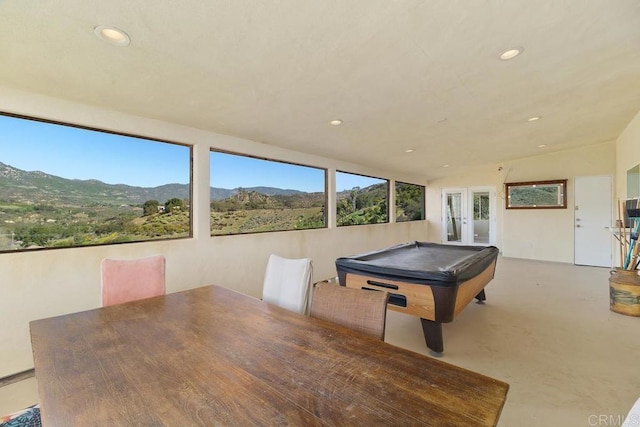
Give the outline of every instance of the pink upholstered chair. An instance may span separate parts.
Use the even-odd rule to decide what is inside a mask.
[[[136,300],[158,296],[165,294],[165,257],[160,255],[136,259],[102,259],[101,266],[102,306],[104,307]]]

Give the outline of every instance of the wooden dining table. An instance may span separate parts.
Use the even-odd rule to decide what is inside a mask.
[[[223,287],[213,285],[123,304],[34,321],[30,325],[36,377],[44,426],[231,426],[239,425],[292,426],[346,425],[495,426],[504,404],[509,386],[503,382],[375,339],[332,323],[295,313]]]

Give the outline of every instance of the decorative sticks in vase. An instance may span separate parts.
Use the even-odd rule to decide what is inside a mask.
[[[638,241],[638,236],[640,229],[640,199],[634,200],[619,202],[618,215],[619,215],[618,224],[618,229],[620,252],[620,264],[622,269],[627,270],[636,270],[640,262],[639,258],[640,248]],[[635,202],[635,208],[628,208],[628,202]],[[629,221],[629,233],[627,236],[627,218]]]

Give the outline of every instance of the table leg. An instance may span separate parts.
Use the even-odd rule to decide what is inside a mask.
[[[438,357],[442,356],[443,348],[442,326],[441,323],[421,318],[422,325],[426,343],[432,355]]]
[[[477,303],[479,304],[483,304],[486,299],[486,297],[484,289],[483,289],[474,297],[477,299]]]

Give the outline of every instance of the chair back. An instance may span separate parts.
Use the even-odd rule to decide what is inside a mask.
[[[102,307],[158,296],[165,294],[165,257],[161,255],[135,259],[102,259],[101,266]]]
[[[313,317],[333,322],[354,330],[361,332],[378,339],[384,340],[386,317],[386,307],[389,296],[388,292],[356,289],[329,283],[318,283],[314,289],[310,315]]]
[[[312,273],[312,264],[311,260],[307,258],[297,259],[290,259],[271,254],[268,261],[264,278],[262,299],[267,302],[277,305],[283,308],[303,314],[307,312],[308,299]]]

